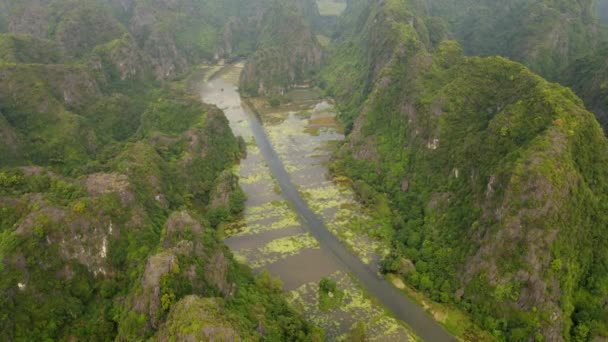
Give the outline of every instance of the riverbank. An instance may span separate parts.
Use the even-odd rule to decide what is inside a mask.
[[[320,100],[310,99],[310,104],[297,109],[275,110],[270,113],[256,113],[241,101],[237,88],[240,66],[234,65],[225,68],[199,87],[202,99],[224,110],[236,135],[240,135],[247,143],[247,156],[236,171],[243,181],[241,185],[248,197],[242,222],[226,229],[226,242],[241,260],[280,277],[294,304],[300,308],[308,319],[325,329],[329,339],[338,340],[345,338],[351,328],[359,322],[366,322],[368,340],[395,341],[418,340],[412,330],[388,314],[384,307],[395,313],[401,321],[412,322],[416,331],[420,331],[423,339],[438,341],[452,339],[423,310],[404,297],[378,275],[377,269],[363,262],[340,242],[324,222],[327,218],[319,213],[334,211],[335,205],[315,208],[303,199],[302,192],[308,191],[311,197],[324,191],[310,191],[310,189],[325,189],[332,183],[325,166],[329,152],[320,153],[322,149],[344,138],[335,124],[333,106]],[[343,302],[337,308],[326,312],[318,309],[318,283],[323,277],[333,278],[345,294]],[[370,296],[366,296],[358,282],[368,289]],[[287,144],[274,143],[287,137]],[[318,198],[327,200],[327,194]],[[349,207],[343,203],[337,206]]]
[[[265,98],[249,98],[244,100],[249,105],[255,108],[257,117],[261,120],[270,142],[289,173],[291,181],[296,185],[301,196],[316,215],[321,218],[325,225],[348,249],[373,270],[379,270],[379,262],[389,251],[391,237],[386,235],[388,220],[383,214],[388,215],[380,208],[366,208],[356,198],[352,188],[352,182],[345,178],[334,178],[328,168],[328,163],[337,146],[344,138],[342,129],[334,116],[328,115],[324,108],[333,108],[333,103],[327,99],[306,108],[305,101],[292,101],[282,106],[272,106]],[[393,282],[399,279],[390,275],[386,279],[406,297],[414,301],[449,332],[460,339],[470,341],[492,341],[491,336],[476,326],[465,312],[450,306],[433,301],[402,283],[398,286]],[[303,89],[297,89],[297,96],[288,93],[286,98],[308,99]]]

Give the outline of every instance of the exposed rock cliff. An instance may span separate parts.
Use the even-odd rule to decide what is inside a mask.
[[[167,322],[153,338],[157,341],[171,341],[175,339],[181,341],[224,341],[228,342],[233,341],[241,341],[239,334],[225,318],[225,314],[220,299],[201,298],[194,296],[188,296],[177,303],[169,315]]]

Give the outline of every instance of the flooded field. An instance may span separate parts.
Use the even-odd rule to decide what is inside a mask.
[[[378,243],[366,236],[363,232],[373,228],[374,220],[364,214],[348,186],[342,186],[331,179],[325,165],[334,145],[345,137],[336,121],[332,103],[319,98],[317,93],[306,90],[297,90],[288,95],[295,101],[288,105],[271,108],[262,100],[242,100],[237,90],[238,78],[242,69],[240,64],[213,70],[213,77],[200,77],[199,86],[203,101],[216,105],[225,111],[235,134],[242,136],[247,143],[247,156],[235,171],[240,177],[240,183],[248,198],[242,220],[225,228],[226,243],[241,262],[247,263],[256,270],[266,269],[282,280],[290,301],[310,320],[326,330],[328,340],[341,340],[356,323],[365,322],[369,340],[384,341],[418,340],[411,329],[376,303],[379,299],[386,306],[406,300],[378,276],[376,263],[383,251]],[[343,296],[340,304],[330,310],[319,308],[319,282],[323,277],[333,278]],[[400,312],[404,317],[410,303],[406,302],[390,308],[392,312]],[[367,294],[359,282],[373,294]]]

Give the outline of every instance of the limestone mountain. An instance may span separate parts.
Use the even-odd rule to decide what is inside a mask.
[[[564,71],[560,77],[560,82],[572,88],[585,102],[588,109],[594,112],[606,132],[608,128],[608,45],[606,45],[595,53],[575,61]]]
[[[317,40],[311,25],[318,16],[318,11],[311,13],[311,7],[317,8],[314,2],[307,0],[283,3],[275,1],[271,9],[265,14],[257,48],[255,53],[249,57],[241,78],[241,87],[244,92],[252,95],[265,94],[281,94],[289,89],[312,80],[313,73],[320,67],[322,58],[322,48]]]
[[[157,78],[164,79],[185,71],[187,67],[205,61],[216,61],[220,59],[241,57],[254,51],[263,15],[270,7],[270,1],[264,0],[247,1],[235,0],[226,1],[214,0],[189,0],[181,1],[157,0],[151,2],[128,0],[96,1],[92,0],[82,1],[62,0],[40,1],[36,0],[16,1],[4,0],[0,5],[4,10],[0,16],[0,32],[20,34],[29,34],[36,37],[56,41],[73,58],[81,58],[94,47],[120,37],[127,31],[139,49],[150,57]]]
[[[136,1],[0,0],[0,203],[0,339],[5,341],[36,340],[164,340],[177,336],[184,339],[309,340],[322,336],[284,301],[280,285],[266,274],[254,276],[248,267],[238,264],[220,240],[220,227],[240,215],[245,198],[231,170],[242,154],[243,142],[235,138],[222,111],[191,96],[185,80],[170,81],[197,62],[236,56],[252,49],[249,24],[267,10],[263,1]]]
[[[468,311],[477,322],[501,340],[578,340],[606,334],[607,249],[605,204],[608,193],[608,174],[605,166],[608,156],[608,144],[596,119],[570,90],[542,79],[522,65],[500,57],[465,57],[458,43],[450,41],[433,43],[438,33],[424,7],[413,6],[410,1],[391,1],[351,2],[344,37],[321,74],[320,83],[341,102],[343,120],[351,124],[351,131],[333,166],[334,172],[351,177],[360,198],[369,206],[383,210],[388,204],[387,226],[391,227],[392,252],[384,261],[384,270],[398,273],[410,284],[440,302],[452,303]]]
[[[523,0],[493,1],[443,0],[428,0],[426,4],[430,15],[444,19],[453,37],[461,43],[466,54],[474,55],[501,55],[522,63],[534,71],[551,79],[555,79],[563,68],[576,59],[591,53],[606,36],[602,34],[597,18],[598,9],[596,0],[571,1],[567,0],[555,1]]]
[[[473,55],[501,55],[520,62],[543,76],[571,87],[585,102],[586,106],[596,114],[600,123],[605,124],[605,110],[598,105],[598,97],[601,90],[599,86],[592,90],[591,84],[597,83],[597,78],[587,73],[587,79],[595,79],[583,85],[581,75],[574,75],[578,71],[585,73],[584,63],[604,54],[602,48],[608,38],[605,19],[608,14],[608,2],[603,0],[575,1],[531,1],[527,0],[499,2],[490,1],[470,2],[459,0],[430,0],[422,6],[429,15],[440,17],[444,20],[452,36],[461,43],[466,53]],[[586,67],[590,71],[591,65]]]

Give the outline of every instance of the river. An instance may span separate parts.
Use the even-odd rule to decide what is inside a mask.
[[[421,339],[427,341],[450,341],[455,340],[420,307],[392,286],[378,273],[377,260],[382,251],[363,235],[341,227],[351,227],[349,213],[360,222],[366,222],[364,216],[359,217],[350,190],[341,188],[329,180],[324,163],[330,151],[326,146],[343,138],[334,119],[333,107],[330,103],[306,94],[295,105],[261,114],[239,96],[237,85],[242,65],[230,65],[219,70],[209,79],[200,79],[199,89],[204,102],[216,105],[225,111],[235,135],[244,137],[247,144],[247,156],[236,171],[241,178],[241,185],[248,197],[243,221],[235,226],[226,228],[228,236],[226,242],[236,255],[256,269],[267,269],[282,280],[293,304],[301,309],[309,320],[325,329],[329,339],[339,339],[358,321],[366,322],[368,339],[380,341],[399,341]],[[323,277],[333,278],[345,294],[343,305],[334,310],[326,311],[320,310],[316,302],[317,283]]]

